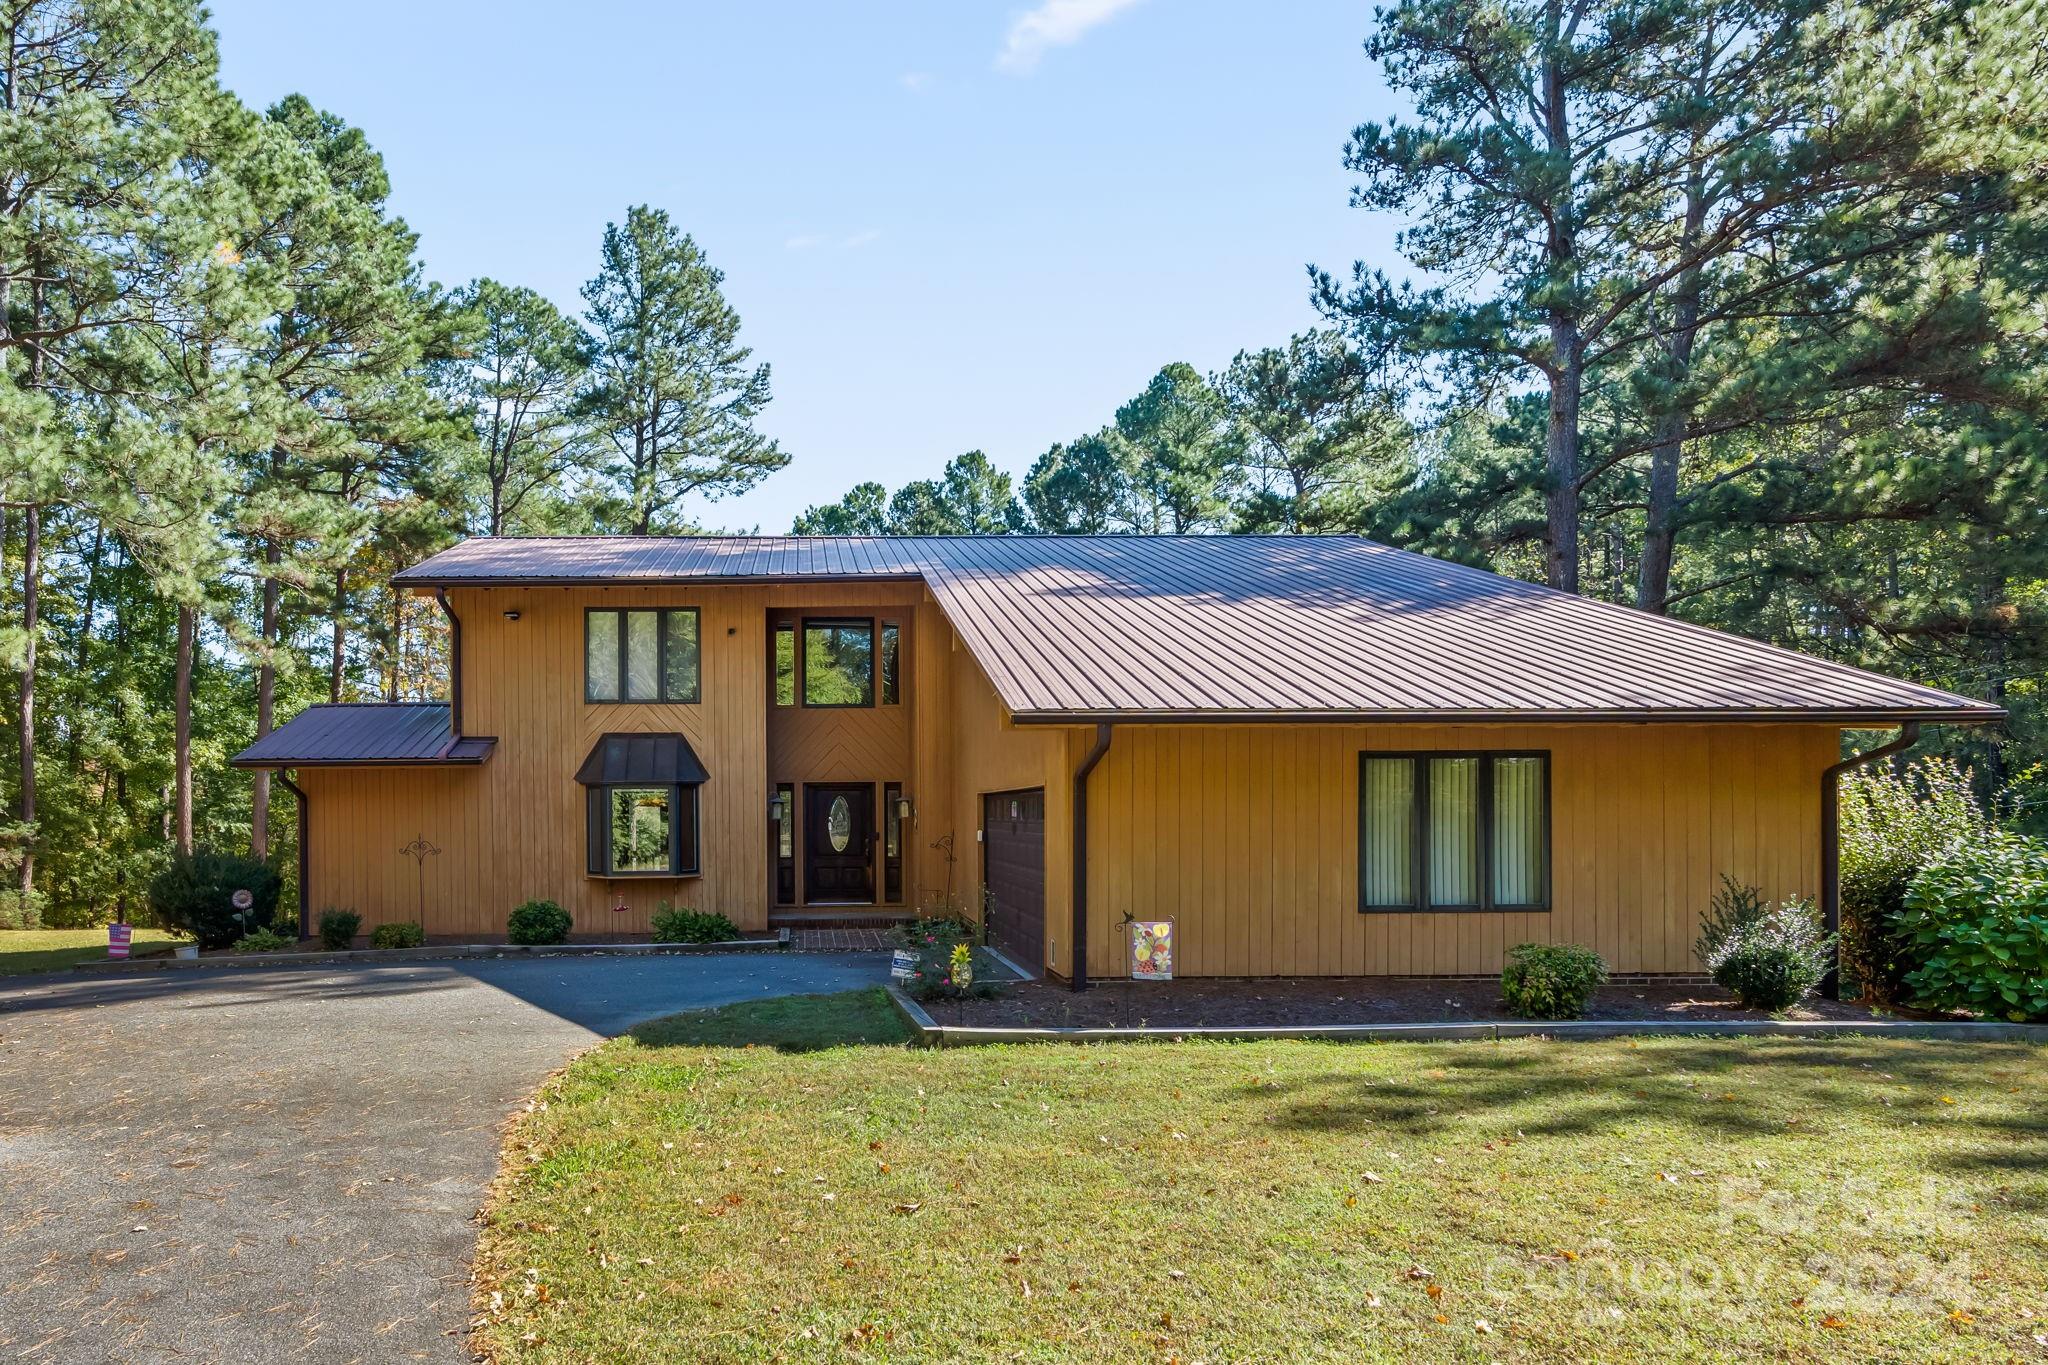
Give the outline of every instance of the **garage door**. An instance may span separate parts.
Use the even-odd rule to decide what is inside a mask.
[[[1045,896],[1045,830],[1043,789],[985,795],[983,816],[985,881],[988,892],[987,920],[990,942],[1036,977],[1044,962]]]

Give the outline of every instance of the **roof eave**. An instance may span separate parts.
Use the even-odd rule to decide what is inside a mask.
[[[420,577],[406,577],[407,570],[391,579],[394,585],[427,596],[435,591],[468,588],[603,588],[835,583],[925,583],[926,575],[919,573],[853,573],[677,575],[658,576],[646,575],[608,576],[582,575],[471,575]]]
[[[1034,710],[1012,711],[1014,723],[1029,725],[1298,723],[1305,724],[1486,724],[1796,723],[1886,727],[1907,722],[1970,725],[1998,723],[2010,715],[2003,707],[1975,706],[1947,708],[1804,709],[1800,708],[1645,709],[1396,711],[1380,710]]]
[[[253,757],[246,751],[228,760],[231,767],[248,770],[270,770],[315,768],[479,767],[486,763],[495,751],[496,737],[464,736],[459,743],[483,746],[475,754],[457,754],[446,751],[433,755],[397,758],[359,758]]]

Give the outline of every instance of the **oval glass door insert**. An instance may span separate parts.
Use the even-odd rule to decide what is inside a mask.
[[[849,801],[845,795],[834,796],[828,811],[827,822],[828,837],[835,852],[843,853],[849,845],[851,832],[851,813]]]

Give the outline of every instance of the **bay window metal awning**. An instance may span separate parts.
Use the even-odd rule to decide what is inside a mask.
[[[576,780],[586,787],[695,785],[708,781],[709,774],[684,735],[674,733],[609,733],[601,736],[576,773]]]

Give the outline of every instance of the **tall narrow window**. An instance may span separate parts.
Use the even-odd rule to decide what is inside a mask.
[[[797,668],[794,624],[782,621],[775,626],[773,667],[775,704],[779,706],[792,706],[796,704]]]
[[[805,705],[816,707],[865,707],[874,705],[875,663],[874,622],[870,619],[849,620],[805,620],[802,688]]]
[[[902,788],[900,783],[885,783],[884,788],[884,898],[887,903],[900,903],[903,898],[902,822],[901,818]]]
[[[772,823],[771,840],[776,866],[776,899],[778,905],[794,905],[796,898],[795,862],[794,853],[796,818],[794,785],[781,783],[777,788],[776,817]]]
[[[1360,909],[1365,910],[1544,910],[1549,908],[1548,754],[1537,753],[1361,754],[1359,800]]]
[[[653,610],[592,609],[585,612],[587,702],[696,702],[700,700],[699,613],[694,607]]]
[[[1546,899],[1547,834],[1544,759],[1531,756],[1503,756],[1493,760],[1492,861],[1492,901],[1501,906],[1542,905]]]
[[[625,613],[626,631],[626,699],[632,701],[655,701],[660,699],[660,613],[652,611],[630,611]]]
[[[620,624],[618,612],[590,612],[586,617],[586,699],[595,702],[620,700]]]
[[[1463,908],[1479,906],[1479,819],[1478,796],[1480,760],[1474,757],[1448,757],[1429,760],[1427,833],[1429,902],[1432,908]]]
[[[699,638],[699,614],[695,609],[673,610],[663,612],[662,633],[662,695],[669,700],[695,702],[699,700],[701,656]]]
[[[880,699],[883,705],[898,705],[900,695],[899,672],[900,640],[900,629],[897,623],[884,621],[881,626],[880,672]]]
[[[1408,907],[1414,905],[1415,766],[1411,759],[1367,757],[1362,764],[1360,835],[1362,870],[1361,889],[1363,905],[1370,908]]]

